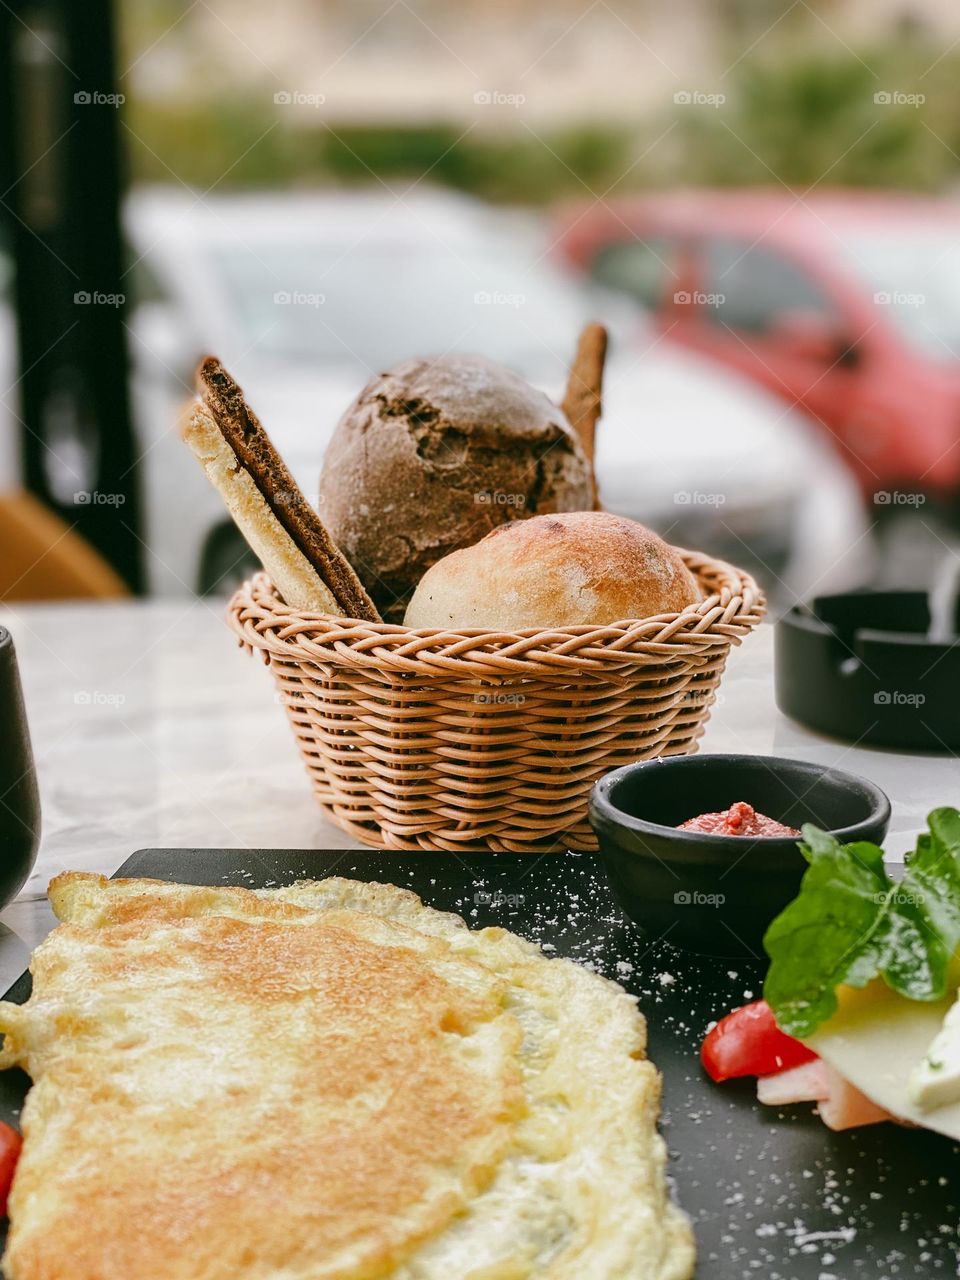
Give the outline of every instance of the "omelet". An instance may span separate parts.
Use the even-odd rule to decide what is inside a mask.
[[[32,961],[33,994],[24,1007],[0,1002],[1,1067],[22,1066],[34,1079],[22,1115],[24,1146],[10,1198],[10,1231],[3,1263],[7,1280],[574,1280],[689,1280],[695,1263],[691,1228],[666,1191],[664,1143],[658,1134],[659,1076],[645,1056],[645,1025],[632,997],[614,984],[500,929],[474,930],[398,888],[334,878],[267,890],[197,887],[69,873],[52,882],[49,897],[62,924],[37,948]]]

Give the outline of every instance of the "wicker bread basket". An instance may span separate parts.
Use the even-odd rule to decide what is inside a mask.
[[[705,600],[681,613],[600,626],[514,633],[425,631],[301,612],[285,605],[264,573],[247,582],[231,600],[227,616],[241,643],[270,665],[320,804],[331,820],[359,841],[389,849],[539,852],[560,848],[591,850],[597,846],[586,816],[591,785],[606,771],[634,760],[693,751],[702,734],[730,648],[762,620],[765,602],[751,576],[695,552],[680,553],[704,590]]]

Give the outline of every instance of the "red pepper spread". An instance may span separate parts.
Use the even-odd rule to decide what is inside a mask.
[[[706,813],[680,823],[678,829],[710,834],[733,836],[759,836],[776,837],[799,836],[799,831],[759,813],[747,802],[734,802],[727,811]]]

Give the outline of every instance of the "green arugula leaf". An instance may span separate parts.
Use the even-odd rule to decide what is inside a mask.
[[[928,925],[942,941],[949,957],[960,944],[960,812],[951,808],[940,808],[930,814],[928,820],[930,832],[918,838],[916,851],[909,857],[901,887],[908,895],[915,894],[923,905]]]
[[[948,963],[960,943],[960,812],[942,807],[928,817],[929,832],[921,835],[899,883],[888,877],[881,849],[865,841],[843,846],[833,836],[811,825],[803,826],[801,849],[809,863],[797,898],[771,923],[763,941],[771,961],[763,992],[783,1030],[798,1037],[808,1036],[837,1010],[837,986],[862,987],[878,976],[905,998],[924,1001],[940,999],[946,991]]]

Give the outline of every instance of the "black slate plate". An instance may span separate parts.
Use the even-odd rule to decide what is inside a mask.
[[[462,914],[474,928],[496,923],[541,943],[550,954],[569,956],[620,982],[638,996],[649,1023],[649,1052],[664,1076],[663,1131],[671,1152],[671,1172],[678,1199],[694,1220],[698,1243],[700,1280],[897,1280],[958,1274],[958,1204],[960,1200],[960,1148],[940,1136],[886,1124],[844,1134],[829,1133],[805,1105],[779,1112],[757,1106],[750,1083],[713,1086],[700,1070],[696,1052],[707,1021],[760,993],[762,969],[759,961],[723,961],[696,956],[644,935],[621,916],[597,860],[587,855],[457,857],[453,855],[271,850],[140,850],[116,874],[198,883],[261,887],[332,874],[394,883],[415,890],[429,905]],[[20,1072],[0,1073],[0,1118],[15,1124],[28,1080]],[[22,1001],[30,990],[26,974],[7,996]]]

